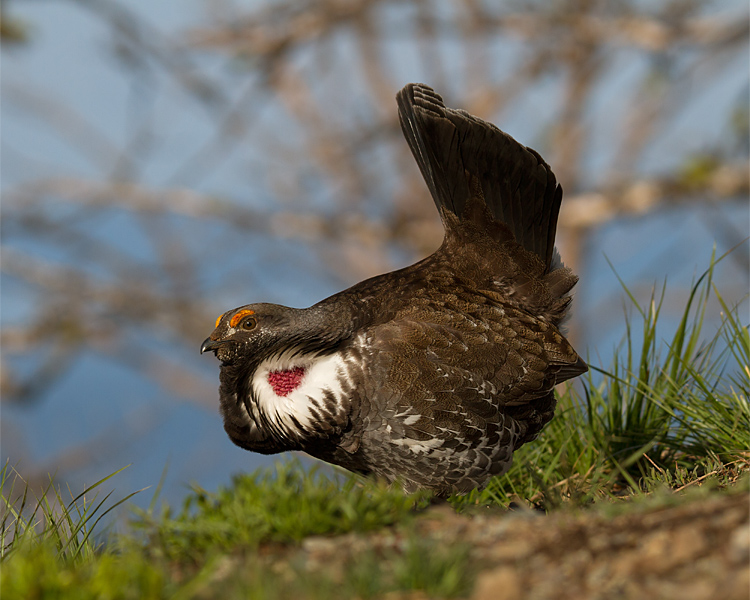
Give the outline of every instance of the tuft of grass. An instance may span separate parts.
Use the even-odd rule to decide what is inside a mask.
[[[164,574],[153,567],[145,557],[136,556],[128,563],[128,571],[118,570],[119,560],[103,543],[94,540],[94,531],[105,516],[139,492],[133,492],[117,502],[107,504],[112,492],[99,499],[101,487],[126,467],[103,478],[76,495],[68,488],[70,499],[66,500],[60,487],[55,485],[52,476],[44,489],[36,496],[27,483],[7,461],[0,470],[1,525],[0,562],[2,573],[0,580],[0,597],[11,599],[58,597],[73,597],[92,600],[103,597],[136,598],[146,597],[136,591],[141,588],[131,586],[131,582],[142,580],[152,582],[165,578]],[[112,595],[111,590],[118,590],[117,595]]]
[[[134,492],[108,507],[104,507],[113,492],[108,493],[99,501],[98,488],[122,471],[125,467],[103,478],[76,495],[69,489],[70,500],[65,500],[61,489],[53,484],[53,477],[39,495],[31,494],[28,483],[6,462],[0,470],[0,487],[2,503],[0,510],[1,531],[0,550],[0,561],[5,561],[13,551],[25,546],[41,546],[53,548],[58,558],[68,561],[82,561],[94,555],[98,547],[92,537],[92,532],[103,517],[138,493]]]
[[[147,534],[150,546],[168,558],[191,557],[195,559],[218,552],[226,552],[241,548],[256,548],[263,543],[293,543],[314,535],[333,535],[354,531],[368,531],[402,521],[412,513],[415,507],[425,505],[430,495],[426,493],[406,495],[399,489],[349,476],[342,482],[329,479],[315,467],[306,471],[296,459],[277,463],[273,470],[262,469],[248,475],[234,476],[231,486],[220,488],[215,494],[196,487],[186,499],[181,511],[176,516],[168,506],[156,519],[149,512],[139,511],[135,526]]]
[[[634,476],[642,474],[646,462],[668,468],[697,458],[702,460],[717,456],[730,460],[750,450],[750,374],[748,370],[750,347],[747,328],[741,325],[736,307],[729,308],[711,282],[716,262],[713,256],[710,266],[693,285],[679,324],[672,338],[662,341],[656,332],[664,297],[664,288],[658,299],[654,293],[647,308],[640,307],[625,288],[642,321],[643,332],[637,356],[629,318],[625,347],[626,365],[615,363],[600,387],[587,386],[588,415],[593,419],[601,419],[600,426],[593,428],[607,437],[599,444],[608,448],[619,466]],[[704,317],[712,292],[722,306],[721,325],[716,333],[703,342]]]
[[[168,597],[178,587],[170,581],[170,573],[163,565],[152,562],[144,552],[116,553],[102,546],[96,552],[77,560],[61,557],[58,553],[54,541],[50,539],[43,539],[35,544],[25,544],[18,546],[12,555],[2,563],[2,577],[0,581],[0,594],[4,600],[23,600],[35,598],[74,598],[82,600],[98,600],[103,598],[129,600],[153,599]]]

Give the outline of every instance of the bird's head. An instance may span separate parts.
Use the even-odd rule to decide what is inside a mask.
[[[272,352],[278,345],[291,340],[295,335],[297,310],[272,304],[251,304],[231,310],[223,314],[217,319],[214,330],[201,346],[201,353],[213,351],[215,355],[224,365],[233,364],[239,359],[258,359]]]

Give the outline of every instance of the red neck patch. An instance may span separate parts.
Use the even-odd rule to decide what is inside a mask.
[[[299,366],[289,370],[274,371],[268,372],[268,382],[277,396],[283,397],[287,396],[292,392],[299,387],[305,374],[305,369]]]

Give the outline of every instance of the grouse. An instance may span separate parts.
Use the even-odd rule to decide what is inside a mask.
[[[492,125],[464,111],[446,108],[441,97],[425,84],[409,84],[396,95],[401,127],[443,221],[445,236],[439,250],[414,265],[366,280],[303,310],[259,302],[233,309],[218,317],[214,332],[202,343],[201,352],[213,351],[221,363],[219,392],[225,430],[235,445],[264,455],[297,450],[358,473],[372,475],[401,485],[406,491],[430,489],[439,497],[483,487],[491,477],[507,472],[515,449],[535,438],[553,415],[555,404],[554,385],[584,373],[588,368],[560,331],[577,277],[562,264],[553,244],[563,191],[543,157]]]

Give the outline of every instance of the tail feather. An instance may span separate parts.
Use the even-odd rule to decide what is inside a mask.
[[[551,269],[557,220],[562,198],[562,190],[550,168],[537,152],[522,145],[496,127],[463,111],[447,108],[438,94],[424,84],[409,84],[397,94],[401,127],[445,224],[449,227],[444,211],[450,211],[460,219],[478,219],[482,216],[464,210],[474,194],[473,188],[478,184],[485,204],[495,221],[505,226],[525,249],[537,255],[544,263],[546,273]],[[495,236],[502,235],[504,228],[486,227]]]

